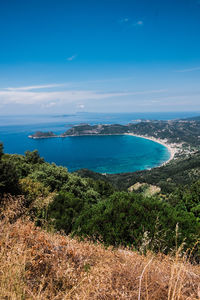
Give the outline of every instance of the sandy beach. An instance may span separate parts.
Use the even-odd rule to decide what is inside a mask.
[[[166,147],[168,150],[170,154],[170,158],[161,165],[161,166],[165,165],[174,158],[175,155],[178,151],[179,150],[175,147],[171,147],[173,146],[158,138],[150,137],[149,137],[141,135],[137,135],[133,133],[125,133],[125,135],[129,135],[133,136],[147,139],[153,141],[162,145]]]

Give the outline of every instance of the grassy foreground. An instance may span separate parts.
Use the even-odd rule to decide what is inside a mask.
[[[146,256],[129,250],[120,248],[116,249],[109,248],[105,249],[103,245],[90,243],[86,241],[80,242],[67,236],[54,233],[49,233],[35,226],[32,222],[25,218],[20,218],[16,213],[20,211],[20,204],[15,201],[14,205],[7,208],[6,211],[1,211],[0,232],[0,299],[43,299],[129,299],[162,300],[166,299],[171,300],[180,300],[184,299],[191,300],[200,299],[200,265],[192,265],[179,255],[179,251],[173,256],[168,255],[147,253]]]

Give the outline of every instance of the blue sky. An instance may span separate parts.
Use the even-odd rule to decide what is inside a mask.
[[[200,111],[200,0],[109,0],[105,1],[61,0],[7,0],[0,3],[0,114],[59,113],[73,113],[78,111],[99,112],[140,112],[169,111]]]

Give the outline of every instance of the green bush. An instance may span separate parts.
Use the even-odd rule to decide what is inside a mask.
[[[77,219],[73,228],[74,230],[74,234],[91,237],[94,240],[98,239],[103,241],[108,245],[127,245],[136,247],[138,249],[143,246],[145,236],[148,241],[148,246],[151,250],[169,252],[178,242],[178,246],[185,241],[187,246],[191,246],[196,240],[200,232],[200,227],[193,214],[188,213],[182,210],[178,211],[170,205],[155,198],[144,198],[137,194],[129,194],[125,192],[118,192],[109,197],[108,199],[100,202],[82,211],[80,215]],[[175,231],[177,223],[179,228],[179,235],[176,237]]]

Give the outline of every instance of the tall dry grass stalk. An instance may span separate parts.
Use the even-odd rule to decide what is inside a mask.
[[[145,256],[126,249],[106,249],[100,244],[95,245],[86,241],[82,242],[62,236],[58,234],[48,233],[36,227],[29,220],[23,219],[19,219],[14,222],[13,216],[10,210],[8,216],[1,219],[0,224],[0,299],[9,299],[13,300],[30,299],[44,300],[49,299],[56,300],[81,299],[125,299],[148,300],[195,300],[200,299],[200,266],[191,265],[187,260],[180,255],[180,250],[178,248],[175,256],[166,256],[162,254],[153,255],[151,252]]]

